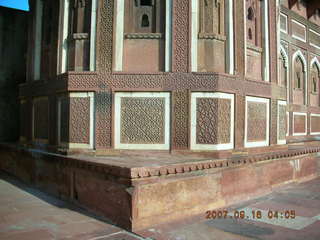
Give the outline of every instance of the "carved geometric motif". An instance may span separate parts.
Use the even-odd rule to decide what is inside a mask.
[[[120,142],[123,144],[165,144],[165,98],[131,97],[122,97],[121,100],[121,125]]]
[[[261,141],[262,141],[266,140],[267,136],[266,137],[267,119],[267,104],[265,103],[252,102],[248,102],[247,109],[247,120],[248,124],[247,133],[247,138],[248,142]]]
[[[230,100],[226,99],[210,98],[197,98],[197,125],[196,130],[197,134],[197,138],[196,140],[197,144],[213,144],[211,145],[230,143],[230,137],[231,115],[231,105]]]
[[[174,16],[172,25],[173,31],[173,36],[172,34],[173,42],[173,59],[172,68],[173,72],[188,72],[189,56],[189,30],[190,0],[176,0],[172,2],[173,6],[173,16]]]
[[[188,91],[174,91],[173,94],[173,116],[172,120],[173,122],[172,127],[173,131],[172,138],[172,144],[173,144],[172,148],[177,149],[187,149],[189,144],[189,95]]]
[[[231,101],[228,99],[219,99],[218,104],[218,144],[223,144],[230,143],[231,141],[230,131],[231,125]]]
[[[192,150],[204,150],[202,151],[223,150],[232,149],[234,145],[234,96],[235,95],[221,92],[195,92],[191,94],[191,133],[190,144]]]
[[[89,144],[90,139],[90,98],[88,97],[84,98],[78,97],[71,97],[70,100],[70,140],[68,140],[72,143],[82,143]]]
[[[279,107],[279,113],[278,111],[279,117],[279,123],[278,121],[279,127],[278,127],[279,129],[278,138],[279,140],[283,140],[286,139],[287,127],[287,118],[286,109],[286,105],[278,105]]]
[[[216,98],[198,98],[197,101],[197,125],[196,130],[197,134],[196,139],[197,144],[212,144],[214,145],[218,143],[217,137],[218,119],[217,109],[218,107],[218,99]]]
[[[98,91],[100,92],[96,92],[95,102],[96,120],[96,129],[98,129],[96,132],[96,140],[95,145],[96,143],[96,148],[108,148],[111,146],[112,132],[111,125],[112,127],[112,93],[107,91],[103,92],[104,91]]]

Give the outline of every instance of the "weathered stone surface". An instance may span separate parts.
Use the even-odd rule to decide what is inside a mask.
[[[187,161],[181,156],[174,161],[180,158],[180,162],[165,162],[160,158],[144,158],[144,167],[131,167],[132,156],[126,159],[127,163],[120,161],[117,156],[105,159],[82,157],[67,157],[60,155],[51,155],[45,152],[30,151],[14,146],[9,147],[0,144],[0,169],[8,172],[27,182],[34,184],[42,190],[63,198],[69,199],[82,206],[108,218],[118,225],[134,231],[163,223],[168,223],[203,214],[209,209],[221,208],[239,200],[248,199],[270,192],[273,187],[293,181],[298,181],[316,177],[319,173],[317,165],[319,161],[314,152],[320,151],[319,145],[313,145],[300,149],[276,153],[274,158],[270,155],[253,155],[249,157],[258,161],[249,161],[248,157],[240,159],[234,158],[227,160],[207,160],[199,159]],[[154,166],[156,161],[158,166]]]

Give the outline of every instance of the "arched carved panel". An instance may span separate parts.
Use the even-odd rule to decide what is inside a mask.
[[[285,60],[281,54],[279,57],[279,74],[280,72],[279,77],[280,77],[279,81],[279,85],[281,86],[285,86],[286,88],[287,84],[287,73],[288,71],[287,66]]]
[[[310,105],[313,106],[320,106],[319,92],[320,74],[320,65],[319,65],[315,62],[311,65],[310,74]]]
[[[293,90],[293,103],[296,104],[302,105],[305,104],[305,91],[306,91],[305,87],[306,75],[304,63],[301,57],[299,56],[297,56],[297,57],[293,59],[293,79],[292,77],[293,83],[292,82]]]
[[[304,68],[303,63],[300,57],[298,57],[295,59],[294,66],[294,88],[297,89],[304,90]]]
[[[288,65],[289,67],[288,60],[288,56],[285,49],[284,50],[283,46],[280,46],[279,63],[279,80],[278,82],[280,86],[283,86],[288,87],[288,71],[289,73]]]

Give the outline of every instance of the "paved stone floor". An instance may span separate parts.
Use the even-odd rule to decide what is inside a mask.
[[[0,240],[44,240],[59,239],[94,240],[137,240],[142,238],[121,229],[80,209],[27,186],[0,172]]]
[[[277,189],[272,193],[266,196],[253,200],[225,209],[218,210],[203,214],[203,220],[185,223],[182,225],[179,224],[159,227],[140,232],[140,235],[159,240],[232,240],[258,239],[265,240],[320,240],[320,178],[303,183],[294,183]],[[211,220],[206,218],[211,216]]]
[[[42,240],[53,239],[120,240],[152,239],[161,240],[245,240],[249,239],[278,240],[320,240],[320,178],[308,182],[291,184],[285,187],[279,188],[269,195],[225,209],[217,210],[203,214],[202,220],[188,220],[183,223],[172,224],[148,229],[139,233],[143,238],[119,228],[82,210],[25,185],[6,175],[0,173],[0,240],[7,240]]]

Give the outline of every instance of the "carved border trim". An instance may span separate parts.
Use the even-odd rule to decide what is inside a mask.
[[[161,33],[128,33],[124,35],[125,37],[125,39],[163,39],[163,34]]]
[[[203,39],[214,40],[226,41],[227,37],[223,35],[214,34],[206,33],[199,33],[198,36],[199,39]]]
[[[62,162],[61,164],[65,166],[75,167],[94,171],[131,180],[138,179],[146,179],[154,177],[183,174],[184,173],[189,173],[199,171],[204,171],[210,169],[225,169],[231,167],[237,167],[260,162],[295,157],[310,154],[314,154],[320,152],[320,147],[311,147],[303,149],[271,153],[265,154],[226,159],[221,160],[217,159],[196,162],[180,163],[165,166],[149,167],[144,167],[128,168],[117,166],[107,165],[103,163],[92,162],[85,160],[61,156],[60,159]]]

